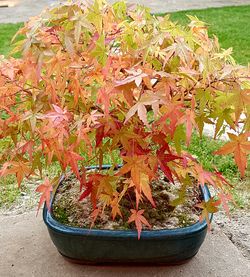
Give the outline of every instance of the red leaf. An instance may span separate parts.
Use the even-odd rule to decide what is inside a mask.
[[[100,146],[101,143],[104,136],[104,127],[103,125],[101,126],[98,128],[97,127],[96,134],[96,147]]]
[[[163,162],[160,160],[159,159],[159,164],[161,169],[164,173],[167,178],[167,179],[173,183],[174,183],[174,182],[170,168]]]
[[[216,170],[215,173],[216,176],[224,183],[230,186],[230,187],[234,187],[223,177],[222,173]]]
[[[79,200],[80,201],[84,199],[91,194],[92,190],[92,182],[88,182],[86,185],[87,189],[80,195]]]
[[[84,166],[81,168],[81,172],[80,185],[80,191],[82,191],[83,186],[86,186],[86,182],[87,184],[86,179],[86,170]]]
[[[168,179],[170,181],[173,183],[174,183],[173,176],[172,178],[172,173],[168,165],[166,164],[169,162],[178,159],[182,159],[181,157],[170,154],[165,154],[163,149],[162,148],[157,151],[157,156],[159,164],[161,169],[164,173],[165,175]]]
[[[156,143],[157,143],[161,146],[161,150],[165,151],[166,149],[169,153],[170,151],[170,149],[168,143],[166,141],[166,135],[163,133],[158,133],[160,134],[153,135],[152,140]]]

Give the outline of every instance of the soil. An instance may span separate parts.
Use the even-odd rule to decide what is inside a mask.
[[[158,180],[151,183],[153,198],[157,208],[153,208],[151,204],[146,200],[142,203],[141,203],[139,208],[145,210],[143,214],[151,226],[151,229],[171,229],[188,226],[196,223],[199,219],[200,209],[195,207],[196,203],[201,202],[202,197],[199,186],[189,187],[186,190],[186,199],[184,203],[175,207],[170,204],[170,202],[178,197],[178,193],[181,186],[176,181],[175,185],[171,184],[167,181],[161,172]],[[85,198],[83,201],[79,201],[80,192],[80,185],[78,180],[74,177],[70,176],[65,179],[58,189],[54,199],[53,208],[53,216],[59,221],[67,225],[78,227],[88,228],[91,226],[92,220],[91,216],[92,208],[90,197]],[[123,217],[118,217],[113,221],[110,216],[112,212],[108,206],[101,215],[95,222],[93,227],[101,229],[135,229],[134,223],[130,224],[127,223],[130,214],[130,210],[135,202],[133,198],[133,192],[128,196],[123,198],[120,202],[120,209]]]

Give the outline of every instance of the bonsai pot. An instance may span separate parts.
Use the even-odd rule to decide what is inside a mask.
[[[168,230],[169,229],[155,230],[142,230],[140,239],[138,241],[138,235],[136,230],[117,230],[87,229],[68,226],[58,222],[48,210],[45,205],[43,211],[43,217],[44,221],[47,226],[50,236],[54,244],[61,255],[76,263],[99,264],[113,263],[117,264],[124,263],[129,263],[138,264],[142,263],[149,264],[177,264],[185,262],[196,255],[205,238],[207,230],[207,225],[206,221],[198,222],[187,227]],[[201,192],[206,202],[210,197],[209,189],[205,186],[201,188]],[[59,186],[63,183],[62,177]],[[209,220],[212,221],[212,213]],[[51,203],[53,206],[53,197]],[[108,169],[108,166],[103,167]]]

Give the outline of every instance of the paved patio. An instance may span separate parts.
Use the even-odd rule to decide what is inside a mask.
[[[250,268],[250,263],[238,250],[216,225],[215,230],[208,235],[198,254],[190,261],[184,265],[176,266],[159,266],[155,267],[147,266],[142,267],[128,266],[127,267],[121,266],[117,267],[113,266],[89,266],[72,264],[66,261],[60,256],[50,240],[48,233],[40,215],[39,217],[34,216],[37,212],[33,211],[25,214],[14,216],[0,216],[0,243],[1,247],[0,254],[0,277],[6,277],[29,276],[40,277],[46,276],[49,277],[68,277],[80,276],[93,277],[131,277],[135,276],[142,277],[210,277],[245,277],[249,276]]]
[[[210,7],[235,6],[233,5],[250,5],[250,0],[155,0],[151,1],[147,0],[127,0],[128,3],[135,3],[144,4],[151,8],[152,12],[171,12],[181,10],[198,9],[202,9]],[[52,4],[57,2],[57,0],[0,0],[0,2],[9,2],[14,6],[7,8],[0,8],[0,23],[13,23],[26,21],[30,17],[38,14],[45,8]],[[110,2],[115,2],[118,0],[107,0]]]

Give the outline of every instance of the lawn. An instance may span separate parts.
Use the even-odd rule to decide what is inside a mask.
[[[249,34],[250,26],[250,6],[242,6],[240,7],[214,8],[210,9],[184,12],[178,12],[171,14],[172,21],[173,20],[183,24],[189,21],[184,14],[194,15],[208,23],[210,32],[208,33],[217,35],[223,48],[233,47],[234,51],[234,56],[237,62],[241,64],[247,64],[250,60],[250,38]],[[224,143],[222,142],[216,142],[209,138],[204,137],[201,141],[196,135],[194,135],[189,149],[191,153],[197,156],[207,170],[211,170],[213,162],[218,169],[224,173],[226,177],[236,184],[241,182],[243,188],[239,188],[235,193],[237,202],[241,207],[249,206],[248,196],[245,197],[247,186],[249,191],[249,173],[245,180],[241,181],[238,174],[232,157],[215,157],[212,152]],[[0,55],[2,54],[7,55],[11,49],[10,42],[12,37],[22,24],[0,24]],[[9,187],[0,190],[0,206],[12,203],[20,194],[20,191],[13,189],[13,185],[14,179],[10,177],[7,181],[1,180],[0,185],[7,186]],[[3,142],[0,141],[0,149]]]
[[[10,43],[12,38],[20,27],[24,24],[20,23],[16,23],[18,24],[0,24],[0,55],[7,55],[9,52],[11,48]]]

